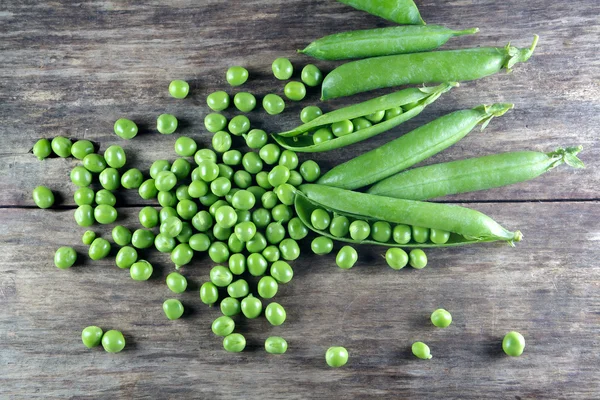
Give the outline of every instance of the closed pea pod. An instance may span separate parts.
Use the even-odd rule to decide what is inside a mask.
[[[465,136],[478,125],[482,123],[482,130],[486,127],[492,118],[502,115],[512,108],[512,104],[499,103],[489,106],[484,105],[468,110],[461,110],[445,115],[402,136],[377,148],[352,159],[335,167],[324,175],[318,180],[320,184],[348,189],[356,189],[377,182],[432,156],[456,143]]]
[[[369,189],[368,193],[385,196],[414,200],[426,200],[443,196],[500,187],[532,179],[564,163],[575,168],[584,168],[583,164],[576,156],[583,148],[579,146],[562,149],[547,153],[529,151],[504,153],[443,163],[407,170],[376,183]]]
[[[421,17],[418,9],[413,0],[337,0],[356,9],[364,11],[401,25],[425,25],[425,23]]]
[[[369,138],[384,132],[416,116],[443,94],[458,85],[454,83],[444,83],[435,87],[410,88],[399,91],[350,106],[341,108],[322,115],[292,130],[283,132],[273,135],[274,139],[283,147],[298,152],[320,152],[340,148]],[[354,132],[346,130],[341,130],[333,137],[332,127],[343,128],[340,124],[353,125],[350,121],[362,117],[366,117],[396,107],[407,107],[411,104],[411,109],[397,115],[390,119],[384,120]],[[328,140],[321,138],[324,133]],[[310,132],[316,132],[313,134],[304,135]]]
[[[337,98],[376,89],[411,84],[433,83],[440,82],[456,82],[474,80],[497,73],[505,68],[509,71],[516,63],[527,61],[532,55],[539,37],[535,35],[531,48],[518,48],[508,45],[502,48],[488,47],[394,55],[369,58],[346,63],[331,71],[324,79],[322,85],[322,100]]]

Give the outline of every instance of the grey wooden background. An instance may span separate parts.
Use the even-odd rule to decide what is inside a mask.
[[[203,126],[206,94],[228,87],[223,75],[230,65],[245,65],[253,76],[244,88],[258,95],[283,92],[283,84],[270,75],[270,63],[278,56],[290,57],[297,69],[314,60],[294,53],[312,40],[337,31],[390,25],[332,0],[248,1],[2,1],[0,5],[0,398],[247,398],[251,399],[366,398],[515,398],[598,398],[600,299],[598,172],[600,110],[599,7],[596,0],[416,1],[425,20],[455,28],[480,27],[480,34],[451,40],[445,48],[513,44],[528,47],[535,32],[540,35],[539,47],[529,63],[517,65],[513,74],[501,74],[464,85],[445,95],[420,116],[379,137],[345,149],[315,156],[324,169],[383,143],[445,113],[483,103],[515,102],[515,109],[492,122],[484,132],[474,132],[452,148],[426,161],[430,163],[504,151],[531,150],[550,151],[557,147],[583,144],[585,171],[561,167],[532,182],[444,199],[486,212],[508,228],[522,230],[526,239],[515,248],[493,245],[428,251],[429,266],[423,270],[390,270],[380,256],[381,248],[364,247],[357,267],[345,272],[334,266],[334,255],[318,257],[307,251],[294,265],[296,276],[276,297],[289,313],[284,326],[271,328],[265,320],[240,321],[240,331],[247,335],[248,350],[240,354],[227,354],[209,328],[219,311],[205,307],[198,299],[198,286],[207,279],[210,260],[200,256],[184,270],[191,288],[180,297],[186,306],[186,317],[174,322],[165,319],[160,306],[170,294],[163,281],[172,267],[166,257],[151,255],[157,270],[149,282],[134,282],[109,259],[92,263],[88,260],[65,272],[54,268],[51,257],[58,246],[74,244],[84,260],[85,247],[79,244],[83,230],[73,223],[73,189],[67,177],[76,160],[50,159],[39,163],[29,152],[37,138],[60,135],[93,140],[103,149],[116,142],[126,149],[130,166],[146,168],[157,158],[174,159],[173,143],[178,134],[190,135],[205,146],[211,141]],[[273,118],[258,110],[249,114],[253,124],[272,132],[297,125],[300,107],[317,103],[327,111],[375,95],[371,94],[319,104],[317,91],[311,90],[305,100]],[[116,356],[81,346],[80,329],[92,324],[125,332],[127,348]],[[504,357],[499,343],[508,330],[520,330],[528,342],[523,357]],[[135,193],[119,193],[121,224],[135,226],[138,209],[145,204]],[[123,115],[139,121],[143,131],[134,141],[120,141],[112,132],[112,123]],[[52,210],[35,209],[30,197],[31,190],[41,183],[60,193]],[[151,129],[157,114],[176,113],[183,125],[175,136],[161,136]],[[350,351],[350,362],[342,369],[329,369],[323,360],[326,348],[341,344]],[[455,322],[446,330],[434,329],[428,321],[429,312],[440,306],[451,311]],[[183,102],[168,97],[167,82],[178,77],[191,82],[191,95]],[[290,344],[285,356],[267,355],[261,346],[269,335],[282,335]],[[429,343],[435,358],[425,362],[410,356],[410,344],[417,339]],[[315,62],[326,72],[336,63]],[[95,228],[107,235],[110,227]]]

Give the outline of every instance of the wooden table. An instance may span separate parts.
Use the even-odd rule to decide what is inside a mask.
[[[598,204],[600,99],[598,5],[596,0],[417,1],[425,21],[455,28],[480,27],[480,34],[451,40],[445,48],[512,44],[527,48],[536,32],[541,38],[534,57],[508,75],[504,73],[453,89],[418,117],[379,137],[338,151],[313,156],[324,169],[384,143],[447,112],[484,103],[515,102],[515,109],[425,163],[524,149],[550,151],[560,146],[584,145],[585,171],[562,166],[537,180],[509,187],[443,199],[483,211],[510,229],[521,229],[526,239],[514,248],[498,244],[428,251],[428,268],[394,271],[386,266],[379,247],[361,247],[359,264],[347,272],[334,266],[334,254],[318,257],[307,250],[294,265],[295,279],[282,287],[276,299],[287,308],[288,320],[282,327],[270,327],[265,319],[239,320],[238,329],[247,336],[248,348],[241,354],[227,354],[209,326],[220,313],[201,304],[197,293],[212,264],[204,255],[183,269],[191,284],[184,295],[170,294],[163,279],[174,268],[166,256],[151,254],[156,271],[149,282],[134,282],[114,265],[114,257],[91,263],[79,238],[85,229],[75,225],[69,172],[78,160],[53,158],[40,162],[29,152],[38,138],[61,135],[95,141],[102,150],[116,142],[127,150],[128,165],[146,169],[156,158],[174,159],[173,143],[179,135],[189,135],[207,147],[211,136],[203,127],[206,95],[221,88],[234,93],[225,80],[225,70],[234,64],[248,67],[252,78],[243,88],[259,95],[282,92],[283,83],[272,78],[269,65],[278,56],[290,57],[297,69],[311,61],[328,72],[336,63],[317,62],[294,52],[314,39],[339,31],[388,26],[387,22],[331,0],[289,1],[82,1],[28,2],[5,0],[0,10],[0,398],[201,398],[206,399],[479,398],[599,398],[600,335],[600,208]],[[273,132],[295,126],[301,107],[318,103],[325,111],[371,97],[374,93],[320,104],[317,90],[310,90],[305,102],[289,105],[285,113],[272,118],[260,110],[249,113],[254,126]],[[81,329],[91,324],[124,332],[128,344],[120,355],[83,347],[80,340]],[[122,225],[137,227],[137,210],[148,204],[131,191],[117,193]],[[511,329],[521,331],[528,343],[522,358],[508,358],[501,350],[502,336]],[[51,257],[60,245],[74,245],[83,262],[67,271],[55,269]],[[124,115],[139,122],[142,133],[132,141],[119,140],[112,132],[112,122]],[[31,199],[31,190],[42,183],[59,193],[54,209],[37,210]],[[183,125],[174,136],[159,135],[152,127],[158,113],[176,113]],[[351,359],[346,367],[332,370],[324,363],[324,351],[333,344],[347,347]],[[185,318],[172,322],[164,317],[160,305],[168,297],[179,297],[186,306]],[[262,348],[265,337],[280,334],[290,342],[285,356],[267,355]],[[429,313],[440,306],[451,311],[455,322],[447,329],[436,329],[429,323]],[[168,81],[180,78],[191,83],[191,96],[178,101],[167,94]],[[410,344],[418,339],[430,344],[434,358],[428,362],[410,355]],[[108,238],[111,226],[93,227]]]

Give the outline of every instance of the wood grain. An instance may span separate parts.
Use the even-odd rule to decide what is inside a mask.
[[[428,251],[430,265],[423,270],[390,270],[376,247],[361,247],[359,265],[347,272],[334,267],[334,254],[317,258],[307,248],[294,264],[295,280],[281,288],[276,300],[287,308],[288,320],[282,327],[270,327],[265,320],[239,321],[239,330],[248,337],[248,352],[227,355],[209,325],[219,313],[198,301],[198,290],[213,263],[201,256],[183,270],[190,280],[190,291],[174,296],[162,282],[172,267],[165,255],[146,254],[156,267],[150,282],[135,282],[113,265],[114,257],[91,264],[79,239],[84,230],[73,223],[73,189],[68,177],[77,160],[52,158],[39,163],[30,151],[37,138],[61,135],[95,141],[102,151],[115,142],[127,150],[128,166],[146,170],[154,159],[176,159],[172,146],[178,135],[188,135],[207,147],[211,136],[203,127],[207,95],[215,90],[250,91],[260,99],[267,93],[283,93],[283,83],[272,78],[269,65],[278,56],[290,57],[298,72],[308,62],[328,71],[337,65],[295,54],[294,50],[321,36],[345,30],[389,26],[387,22],[331,0],[222,2],[218,1],[5,1],[0,4],[0,371],[0,398],[259,398],[263,399],[372,398],[485,398],[599,398],[600,273],[598,243],[600,236],[599,172],[600,76],[598,3],[594,0],[556,1],[416,1],[426,22],[461,29],[478,26],[480,34],[452,39],[444,48],[515,45],[528,47],[534,33],[541,35],[538,48],[529,63],[516,65],[514,72],[466,83],[441,98],[418,117],[371,140],[336,151],[311,156],[326,169],[392,139],[446,113],[484,103],[514,102],[515,109],[423,164],[507,151],[530,150],[548,151],[582,143],[585,171],[562,166],[529,183],[444,198],[486,212],[508,228],[522,230],[526,239],[515,248],[491,245]],[[287,105],[286,113],[271,117],[259,108],[249,114],[253,125],[274,133],[294,127],[303,106],[317,104],[327,111],[387,92],[379,91],[321,104],[317,90],[310,90],[305,101]],[[129,344],[121,354],[111,355],[97,349],[87,350],[80,344],[80,329],[91,324],[122,330]],[[146,203],[133,191],[117,192],[123,225],[136,226],[138,208]],[[519,330],[528,340],[524,356],[512,359],[502,355],[500,341],[508,330]],[[64,272],[52,266],[52,254],[58,246],[75,244],[83,263]],[[123,115],[138,121],[142,133],[132,141],[122,141],[112,133],[112,123]],[[351,352],[349,366],[336,370],[325,367],[324,352],[330,345],[343,345]],[[29,193],[41,183],[58,192],[54,210],[35,209]],[[156,116],[167,111],[178,116],[182,126],[174,136],[159,135],[154,128]],[[231,65],[245,65],[252,77],[243,88],[229,88],[224,73]],[[185,319],[167,321],[160,306],[167,297],[179,297],[186,306]],[[283,335],[291,346],[285,356],[268,355],[260,348],[268,335]],[[455,321],[448,330],[433,329],[427,316],[439,306],[451,311]],[[183,101],[170,98],[166,89],[171,79],[187,79],[192,93]],[[435,357],[427,363],[410,356],[410,344],[417,339],[428,343]],[[109,238],[110,226],[93,227]]]

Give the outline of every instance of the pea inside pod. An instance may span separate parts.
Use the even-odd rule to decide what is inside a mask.
[[[457,83],[444,83],[435,87],[409,88],[387,95],[382,96],[354,105],[342,108],[322,115],[292,130],[273,135],[274,139],[283,147],[298,152],[321,152],[343,147],[369,138],[386,131],[416,116],[428,105],[434,102],[444,93],[457,86]],[[369,126],[339,137],[332,138],[323,141],[319,136],[323,129],[331,131],[333,126],[342,122],[373,115],[396,107],[405,107],[406,111],[386,120],[382,120]]]
[[[305,225],[317,233],[339,241],[365,243],[401,247],[444,247],[496,241],[507,241],[510,245],[523,239],[520,231],[511,232],[504,228],[491,218],[480,212],[468,208],[446,204],[422,202],[384,197],[313,184],[305,184],[300,186],[300,190],[295,199],[295,208],[298,216]],[[334,237],[326,230],[319,230],[312,225],[310,217],[313,211],[320,208],[339,215],[343,215],[350,219],[367,221],[371,222],[384,221],[392,224],[407,225],[450,232],[448,239],[445,243],[420,243],[412,239],[406,243],[399,244],[392,238],[387,242],[379,242],[370,239],[360,240],[353,240],[350,236],[340,237]]]

